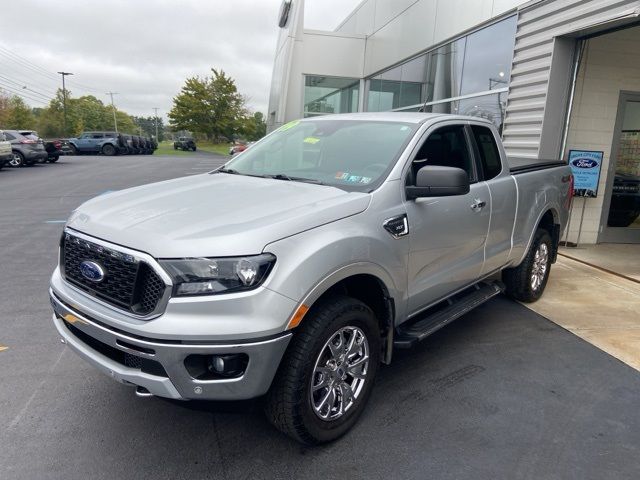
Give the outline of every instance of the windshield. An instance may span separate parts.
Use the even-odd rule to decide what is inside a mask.
[[[310,181],[339,187],[347,190],[370,191],[383,179],[395,163],[415,129],[417,125],[395,122],[329,119],[323,120],[291,121],[263,140],[253,145],[227,164],[222,171],[239,174],[259,176],[272,176],[284,180]]]

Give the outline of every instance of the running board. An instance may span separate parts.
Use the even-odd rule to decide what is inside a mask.
[[[504,291],[504,284],[497,282],[481,282],[446,300],[429,309],[417,319],[399,326],[394,339],[394,347],[404,349],[411,348],[418,342],[424,339],[441,328]]]

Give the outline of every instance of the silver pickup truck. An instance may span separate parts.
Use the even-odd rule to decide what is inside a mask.
[[[268,419],[279,429],[301,442],[312,444],[335,440],[355,424],[370,395],[380,363],[390,363],[394,348],[408,348],[466,312],[504,291],[513,298],[530,303],[542,296],[566,220],[573,183],[569,167],[561,163],[509,165],[495,127],[482,119],[448,115],[409,113],[331,115],[288,123],[215,171],[115,192],[90,200],[71,213],[60,241],[59,265],[51,278],[50,295],[54,311],[53,322],[63,342],[87,361],[119,382],[135,387],[139,396],[155,395],[175,399],[237,400],[263,396]]]

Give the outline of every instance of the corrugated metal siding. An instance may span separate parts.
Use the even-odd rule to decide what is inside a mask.
[[[518,23],[510,86],[503,132],[504,147],[509,155],[523,157],[536,158],[539,153],[555,37],[575,32],[631,14],[640,7],[640,0],[550,0],[523,7],[518,13]]]

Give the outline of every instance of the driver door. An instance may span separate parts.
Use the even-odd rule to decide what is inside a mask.
[[[469,176],[470,190],[467,195],[422,198],[405,201],[409,225],[408,310],[410,316],[449,295],[475,282],[481,274],[485,256],[485,244],[488,232],[491,206],[488,187],[485,182],[477,182],[477,172],[466,125],[454,124],[440,124],[429,131],[412,159],[406,181],[408,185],[412,185],[417,171],[427,165],[463,168]]]

